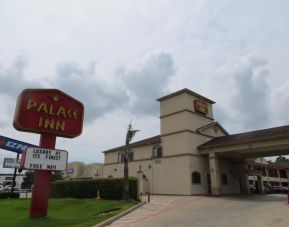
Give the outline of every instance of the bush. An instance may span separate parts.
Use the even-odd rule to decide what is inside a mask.
[[[75,198],[97,198],[97,192],[99,189],[100,196],[102,199],[106,199],[119,200],[123,198],[123,188],[124,182],[123,178],[114,178],[110,179],[85,180],[73,180],[61,181],[55,182],[51,184],[50,196],[56,198],[70,197]],[[129,181],[129,190],[131,199],[137,200],[137,179],[131,178]]]
[[[13,192],[12,194],[9,192],[1,192],[0,195],[0,199],[15,198],[19,198],[19,193],[17,193]]]

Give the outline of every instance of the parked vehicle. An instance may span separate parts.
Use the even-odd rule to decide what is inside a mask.
[[[274,192],[273,187],[271,184],[264,184],[264,192],[267,194],[273,193]]]
[[[4,187],[4,191],[11,191],[12,190],[12,186],[11,185],[7,185],[5,186]],[[19,188],[16,186],[14,186],[14,191],[19,191]]]
[[[257,191],[256,186],[254,185],[250,185],[250,192],[252,193],[256,193]]]
[[[281,186],[273,186],[273,192],[276,193],[288,193],[288,191],[289,191],[287,187]]]

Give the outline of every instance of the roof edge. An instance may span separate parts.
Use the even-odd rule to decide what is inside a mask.
[[[159,101],[159,102],[169,98],[173,97],[182,93],[187,93],[193,95],[206,101],[211,104],[215,104],[215,101],[209,99],[204,96],[201,95],[186,88],[183,89],[175,92],[159,98],[155,100]]]
[[[197,133],[199,131],[201,131],[210,127],[214,125],[217,125],[226,135],[230,135],[222,126],[218,121],[215,121],[206,125],[196,129]]]
[[[140,147],[143,146],[153,144],[157,144],[161,142],[161,136],[159,135],[152,137],[141,140],[130,144],[130,148]],[[112,152],[123,149],[126,147],[124,146],[118,146],[120,147],[116,147],[108,150],[102,151],[102,153],[107,153]]]

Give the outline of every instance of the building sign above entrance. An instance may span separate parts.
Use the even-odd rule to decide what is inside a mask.
[[[54,150],[42,148],[27,148],[27,150],[23,152],[21,162],[21,168],[25,169],[36,170],[41,170],[58,171],[62,171],[66,170],[66,168],[68,157],[68,152],[64,150]]]
[[[82,131],[84,108],[82,103],[73,98],[61,91],[56,89],[24,89],[18,98],[13,125],[17,130],[38,133],[43,133],[52,134],[58,136],[72,138],[80,135]]]
[[[194,103],[195,111],[206,115],[208,112],[208,106],[207,102],[204,101],[199,99],[196,99],[195,101],[194,99]]]

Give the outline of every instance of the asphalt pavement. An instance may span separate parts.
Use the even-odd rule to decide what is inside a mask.
[[[280,195],[272,194],[270,195],[233,196],[214,197],[200,196],[168,196],[152,195],[151,202],[146,204],[112,223],[110,226],[119,227],[125,227],[129,226],[140,227],[173,227],[182,226],[186,227],[190,226],[199,227],[289,227],[289,206],[287,200],[287,195]]]

